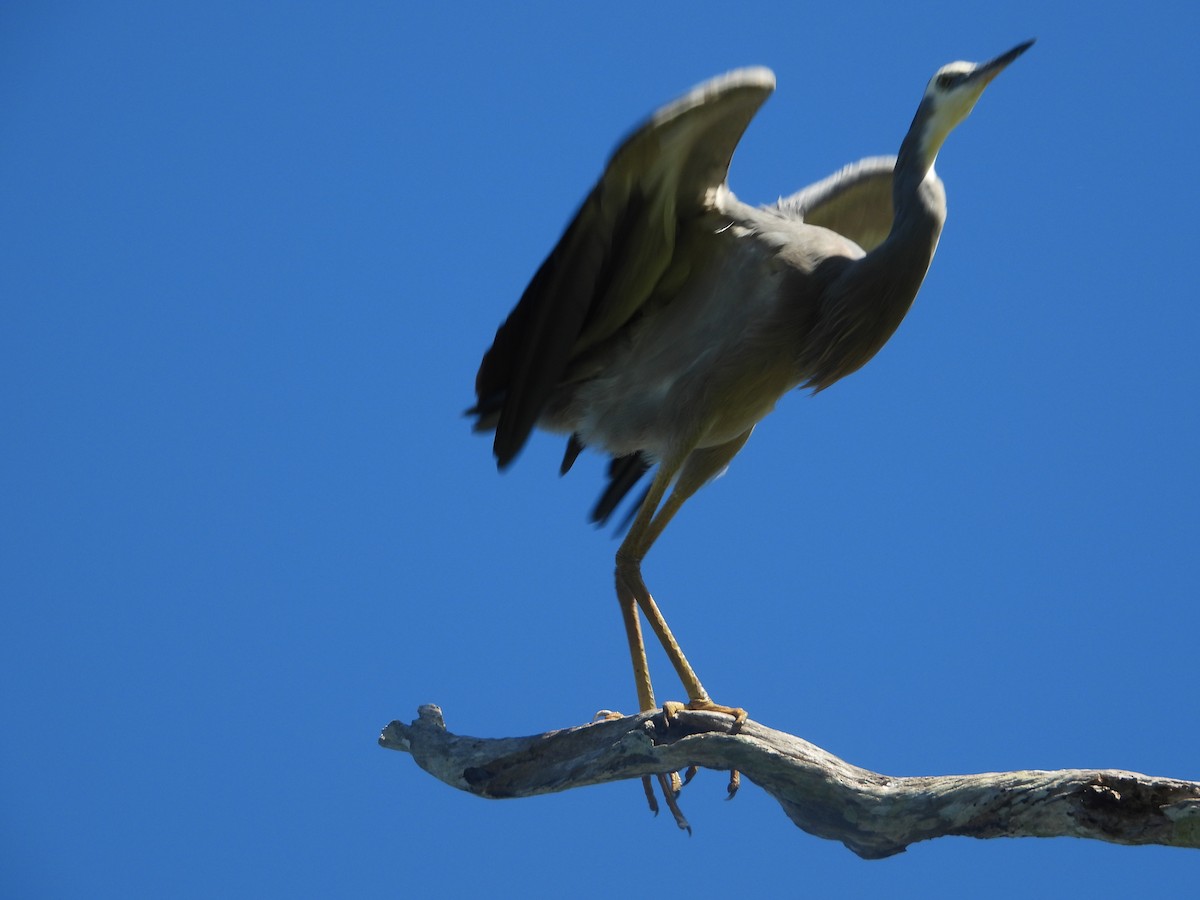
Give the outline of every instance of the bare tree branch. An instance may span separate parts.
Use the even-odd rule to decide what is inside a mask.
[[[958,776],[890,777],[854,766],[799,738],[749,721],[733,735],[729,716],[683,711],[667,724],[660,713],[649,713],[521,738],[482,739],[448,733],[438,706],[424,705],[411,726],[394,720],[379,737],[381,747],[409,752],[422,768],[453,787],[487,798],[517,798],[678,770],[694,765],[719,770],[736,769],[776,798],[794,824],[812,835],[837,840],[863,858],[881,858],[901,852],[911,843],[947,834],[982,838],[1071,836],[1127,844],[1156,844],[1200,849],[1200,783],[1152,777],[1118,770],[1021,771]]]

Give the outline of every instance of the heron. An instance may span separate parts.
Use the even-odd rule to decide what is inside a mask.
[[[773,72],[763,67],[739,69],[711,79],[658,111],[619,145],[598,180],[500,328],[480,365],[475,384],[474,431],[494,431],[493,452],[501,471],[511,464],[536,428],[568,437],[560,473],[565,474],[585,447],[610,455],[607,485],[591,514],[602,524],[645,473],[655,469],[615,555],[615,583],[641,711],[657,710],[639,615],[644,616],[682,683],[688,701],[663,703],[668,718],[684,708],[730,714],[735,728],[747,719],[744,709],[714,703],[682,651],[641,575],[646,554],[688,498],[723,471],[782,396],[795,388],[822,391],[866,364],[894,334],[918,293],[938,244],[946,214],[946,194],[933,164],[948,134],[966,118],[993,79],[1033,44],[1030,40],[985,63],[954,62],[940,68],[929,81],[896,156],[866,158],[768,207],[740,202],[726,184],[731,157],[751,119],[776,86]],[[669,805],[679,787],[660,778]],[[643,779],[652,808],[657,809],[649,781]]]

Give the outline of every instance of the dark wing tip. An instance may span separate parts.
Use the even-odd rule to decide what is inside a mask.
[[[577,433],[573,433],[569,438],[560,467],[560,476],[567,474],[582,451],[585,446],[579,437]]]
[[[608,470],[609,484],[593,509],[589,521],[599,526],[605,525],[621,501],[652,465],[639,451],[625,456],[613,458],[609,464]],[[633,508],[635,513],[640,503]]]

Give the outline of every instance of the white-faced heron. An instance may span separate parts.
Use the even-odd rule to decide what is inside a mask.
[[[686,499],[723,470],[784,393],[798,387],[820,391],[866,364],[895,332],[918,292],[937,246],[946,211],[944,186],[934,171],[934,160],[949,132],[966,117],[990,81],[1034,42],[1029,41],[984,64],[957,62],[944,66],[931,78],[897,156],[865,159],[770,207],[753,207],[740,202],[725,184],[732,152],[752,117],[774,88],[774,75],[765,68],[741,69],[711,80],[661,110],[618,146],[599,180],[495,337],[476,379],[475,430],[495,430],[494,452],[501,470],[513,461],[535,427],[569,436],[561,471],[565,473],[585,446],[610,454],[609,483],[592,514],[603,523],[644,472],[658,466],[616,555],[616,588],[633,662],[640,710],[656,708],[638,614],[639,608],[665,649],[686,691],[689,709],[714,710],[745,720],[744,710],[714,704],[689,664],[644,583],[640,566],[647,552]]]

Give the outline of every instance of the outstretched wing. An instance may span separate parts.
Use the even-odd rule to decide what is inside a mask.
[[[869,252],[884,240],[891,229],[893,218],[893,204],[892,200],[893,172],[896,160],[893,155],[866,158],[846,166],[837,172],[791,196],[778,201],[777,209],[787,215],[801,218],[804,222],[830,229],[857,243],[864,251]]]
[[[774,88],[774,75],[766,68],[748,68],[714,78],[660,110],[618,146],[601,177],[546,260],[541,265],[485,355],[476,378],[476,430],[495,428],[494,452],[501,469],[510,463],[524,445],[547,401],[575,354],[608,338],[626,324],[648,298],[672,259],[680,222],[702,210],[707,192],[725,182],[731,156],[751,118]]]

